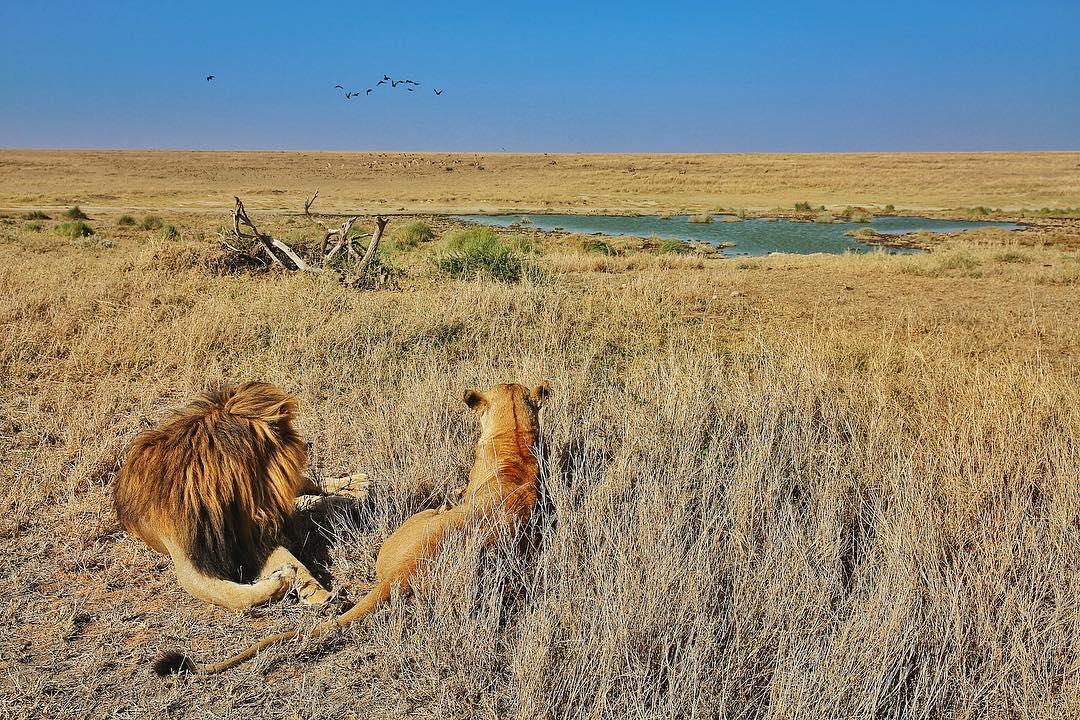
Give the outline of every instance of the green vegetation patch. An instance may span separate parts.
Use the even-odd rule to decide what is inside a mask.
[[[86,220],[90,217],[84,213],[78,205],[77,205],[70,208],[63,213],[63,216],[71,220]]]
[[[417,247],[421,243],[429,242],[435,239],[435,234],[431,227],[424,221],[413,221],[395,231],[392,238],[395,247],[402,249],[409,249]]]
[[[525,263],[522,252],[503,241],[496,232],[489,228],[476,227],[454,232],[446,239],[443,250],[435,259],[435,265],[439,272],[458,279],[472,279],[486,277],[503,282],[518,282],[523,275]]]
[[[95,232],[91,226],[82,221],[75,221],[73,222],[66,222],[61,224],[56,227],[56,231],[59,235],[70,238],[77,238],[95,235]]]

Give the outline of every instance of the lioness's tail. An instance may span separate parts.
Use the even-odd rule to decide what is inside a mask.
[[[220,662],[204,665],[196,662],[180,651],[170,651],[162,654],[153,664],[154,671],[161,677],[176,673],[213,674],[228,669],[249,659],[268,646],[283,641],[299,638],[305,634],[303,630],[295,630],[269,636],[257,642],[240,652]],[[356,603],[354,607],[332,620],[317,626],[307,635],[310,637],[318,637],[333,629],[343,627],[371,613],[391,597],[392,581],[386,580],[380,583]]]

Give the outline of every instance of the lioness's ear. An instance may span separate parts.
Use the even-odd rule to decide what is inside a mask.
[[[530,398],[535,406],[538,408],[542,407],[545,402],[552,392],[549,381],[544,381],[530,391]]]
[[[470,389],[464,392],[463,399],[466,405],[475,411],[479,412],[486,405],[486,401],[481,392]]]

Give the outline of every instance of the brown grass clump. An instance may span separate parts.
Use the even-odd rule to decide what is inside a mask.
[[[398,291],[358,292],[311,273],[213,274],[202,261],[205,247],[189,240],[121,239],[107,254],[18,230],[0,272],[0,538],[8,563],[0,606],[11,632],[0,643],[0,691],[17,717],[156,714],[333,717],[423,717],[1062,718],[1080,715],[1080,540],[1080,393],[1074,373],[1080,359],[1077,253],[1033,245],[1022,250],[1029,262],[997,261],[1009,248],[991,241],[952,242],[922,256],[775,256],[735,261],[640,253],[608,257],[565,249],[536,256],[549,279],[515,284],[411,275]],[[243,615],[207,607],[183,594],[159,557],[115,527],[107,497],[123,447],[166,409],[215,381],[261,379],[297,393],[315,473],[364,470],[376,481],[372,501],[305,520],[289,532],[293,549],[355,595],[372,578],[376,547],[408,514],[442,504],[467,475],[476,432],[460,391],[502,380],[532,383],[551,377],[555,392],[544,417],[543,507],[520,543],[441,556],[430,568],[434,583],[418,597],[397,600],[335,641],[282,646],[225,675],[192,682],[152,678],[147,664],[157,651],[181,643],[199,657],[218,657],[270,632],[315,625],[324,615],[288,603]],[[192,214],[184,228],[211,224]]]

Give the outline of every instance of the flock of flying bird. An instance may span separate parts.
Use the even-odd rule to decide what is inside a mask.
[[[379,86],[389,83],[392,88],[396,88],[400,85],[405,87],[408,92],[414,92],[416,88],[420,86],[420,83],[410,79],[395,80],[388,75],[384,74],[382,78],[372,87],[367,88],[363,93],[365,96],[370,94]],[[343,91],[346,100],[361,95],[361,91],[348,91],[340,84],[336,84],[335,88]],[[441,95],[444,90],[437,89],[433,89],[434,95]]]
[[[369,87],[362,93],[366,96],[371,94],[376,87],[389,83],[392,89],[400,85],[404,86],[407,91],[414,92],[416,88],[420,86],[420,83],[410,79],[396,80],[392,79],[389,75],[384,74],[381,80],[376,83],[374,87]],[[342,84],[336,84],[334,89],[341,89],[346,100],[361,95],[361,91],[347,91]],[[436,96],[442,96],[443,90],[433,88],[433,91]],[[207,82],[213,81],[216,75],[210,74],[205,77]]]

